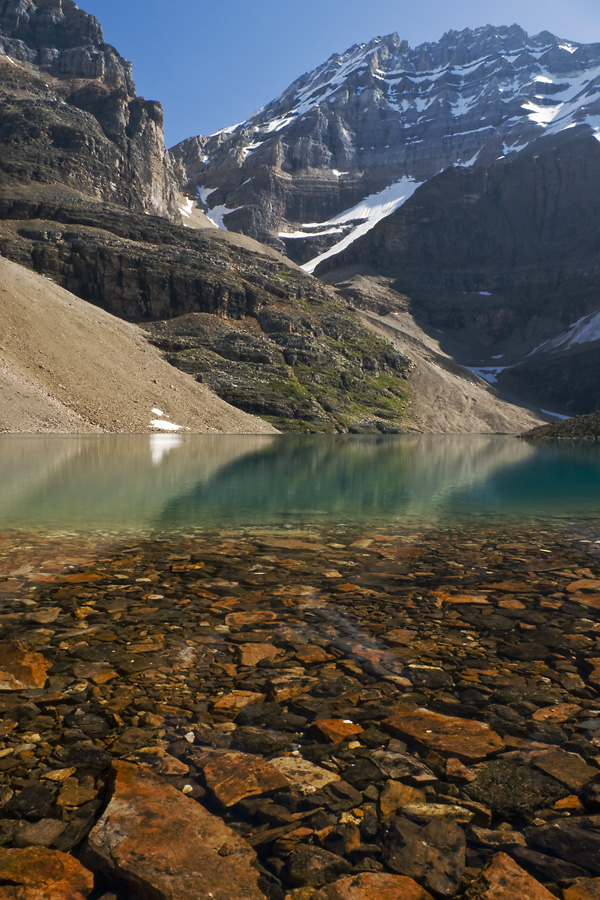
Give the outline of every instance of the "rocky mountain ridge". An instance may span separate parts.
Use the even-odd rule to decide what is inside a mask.
[[[311,271],[322,254],[343,248],[405,202],[423,182],[451,166],[485,166],[514,157],[540,137],[574,128],[588,135],[600,131],[600,45],[568,42],[544,31],[534,37],[516,26],[447,32],[440,41],[413,48],[394,34],[352,47],[294,82],[282,95],[245,122],[207,137],[191,138],[172,149],[177,171],[190,197],[196,195],[215,223],[276,245]]]

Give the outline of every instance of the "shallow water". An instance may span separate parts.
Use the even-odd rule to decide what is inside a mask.
[[[270,527],[347,525],[359,529],[386,526],[424,527],[453,524],[504,524],[530,522],[533,528],[581,523],[594,530],[600,509],[600,448],[595,444],[541,444],[503,436],[216,436],[138,435],[130,436],[3,436],[0,440],[0,530],[48,533],[171,535],[206,528]]]

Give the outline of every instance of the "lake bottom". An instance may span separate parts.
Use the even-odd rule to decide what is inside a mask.
[[[219,834],[228,874],[215,865],[212,883],[201,884],[217,898],[238,898],[242,881],[248,896],[298,900],[386,896],[384,890],[414,890],[407,896],[485,898],[486,885],[504,880],[516,896],[569,898],[600,877],[600,546],[594,521],[531,527],[530,523],[369,530],[342,526],[188,531],[187,535],[92,535],[3,532],[0,542],[0,848],[67,854],[93,874],[95,898],[110,890],[118,899],[164,894],[175,873],[189,891],[199,890],[199,877],[167,814],[148,831],[148,815],[130,815],[121,856],[102,844],[124,805],[149,802],[144,792],[125,793],[141,771],[158,804],[191,804]],[[139,864],[163,842],[171,848],[168,863]]]

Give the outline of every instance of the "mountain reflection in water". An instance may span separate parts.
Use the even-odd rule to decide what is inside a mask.
[[[351,524],[406,522],[423,525],[481,516],[514,517],[592,516],[600,509],[600,449],[595,445],[536,444],[509,437],[412,435],[392,436],[184,436],[168,435],[50,436],[3,436],[0,440],[0,528],[47,530],[173,531],[205,526],[216,527],[320,523]]]

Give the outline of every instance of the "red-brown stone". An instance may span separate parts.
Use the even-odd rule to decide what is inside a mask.
[[[482,759],[504,747],[503,739],[486,724],[478,721],[444,715],[419,708],[410,713],[401,713],[384,720],[383,724],[393,735],[410,739],[421,745],[449,756],[456,756],[465,760],[473,760]]]
[[[500,852],[495,855],[492,860],[481,872],[465,895],[465,900],[516,900],[520,898],[531,900],[556,900],[556,896],[550,892],[541,884],[526,872],[510,857],[504,853]]]
[[[289,787],[289,780],[277,769],[267,761],[258,756],[239,752],[230,752],[218,755],[209,760],[203,768],[206,784],[223,806],[229,807],[248,797],[261,795],[273,791]]]
[[[31,651],[18,641],[0,643],[0,691],[8,691],[39,688],[44,687],[47,679],[47,670],[50,664],[41,654]]]
[[[564,900],[600,900],[600,878],[583,878],[572,885],[564,891]]]
[[[93,874],[85,868],[73,857],[67,854],[41,847],[29,847],[24,849],[0,849],[0,900],[85,900],[92,891],[94,884]]]
[[[83,855],[84,862],[130,892],[134,897],[151,897],[155,900],[196,900],[200,897],[210,897],[214,900],[265,900],[257,885],[258,872],[252,865],[255,859],[254,851],[220,819],[148,770],[118,761],[115,765],[115,783],[112,798],[104,814],[90,834]]]
[[[384,873],[362,873],[357,875],[346,876],[324,887],[312,896],[312,900],[432,900],[431,894],[409,877]]]

